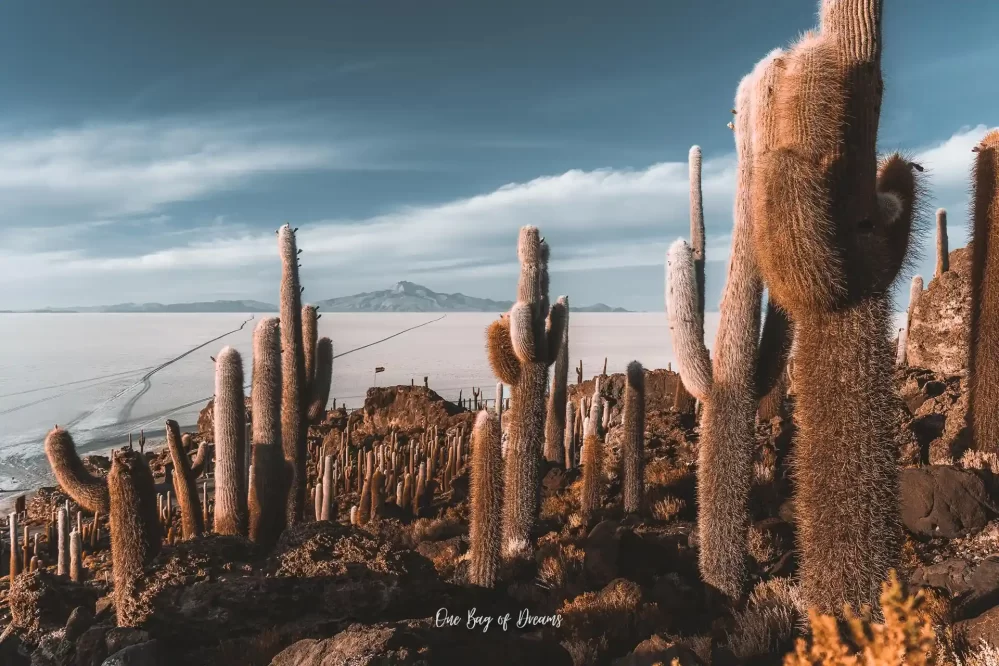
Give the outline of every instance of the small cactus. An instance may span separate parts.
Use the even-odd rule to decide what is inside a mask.
[[[216,390],[214,406],[214,416],[216,459],[214,531],[218,534],[229,535],[247,535],[247,506],[243,475],[246,441],[246,419],[242,360],[238,351],[231,347],[225,347],[218,355],[216,363]]]
[[[937,228],[936,243],[936,264],[934,273],[934,277],[938,277],[949,270],[949,253],[947,223],[947,211],[943,208],[939,208],[936,212],[936,224]]]
[[[69,572],[70,546],[69,539],[69,516],[66,507],[59,507],[57,514],[57,536],[58,540],[57,575],[62,576],[67,576]]]
[[[568,375],[569,353],[569,305],[567,296],[560,296],[557,302],[563,305],[565,313],[562,338],[558,343],[558,349],[552,373],[552,381],[548,399],[547,416],[545,426],[545,458],[549,461],[560,465],[564,464],[564,448],[565,412]]]
[[[70,535],[69,552],[69,572],[70,580],[74,582],[82,582],[83,578],[82,553],[82,535],[78,530],[74,530]]]
[[[896,355],[896,367],[906,367],[907,363],[907,339],[914,311],[922,294],[923,288],[923,278],[917,275],[912,278],[910,289],[909,301],[905,325],[899,334]]]
[[[106,513],[109,509],[109,498],[106,480],[90,474],[77,454],[72,437],[67,431],[57,426],[46,435],[45,450],[49,463],[60,486],[76,503],[90,513],[101,512]]]
[[[565,466],[567,470],[575,468],[575,425],[576,417],[575,404],[571,400],[567,400],[565,411],[564,442],[564,456]]]
[[[138,627],[148,616],[150,610],[142,600],[143,568],[160,550],[162,534],[157,513],[155,487],[152,475],[143,455],[133,450],[113,452],[111,469],[108,476],[110,499],[110,525],[115,608],[119,627]]]
[[[469,534],[471,543],[469,582],[482,587],[494,587],[501,548],[500,541],[503,473],[500,449],[499,418],[486,411],[481,411],[477,416],[472,435],[472,460],[470,484],[471,510]]]
[[[623,472],[622,476],[624,508],[625,512],[634,513],[640,510],[643,494],[643,465],[645,430],[645,370],[638,361],[632,361],[627,368],[627,380],[625,396],[623,424],[624,428],[622,447],[622,462]]]
[[[173,479],[173,484],[181,511],[181,520],[184,539],[190,539],[201,535],[204,528],[196,481],[190,467],[189,460],[181,445],[181,440],[178,423],[173,420],[166,420],[167,443],[174,466]]]

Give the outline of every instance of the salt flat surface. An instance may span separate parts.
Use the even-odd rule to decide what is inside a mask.
[[[152,439],[161,434],[165,418],[173,418],[186,428],[196,423],[197,414],[214,392],[213,356],[227,344],[243,353],[246,382],[250,381],[252,333],[260,314],[238,331],[160,369],[143,381],[148,372],[213,338],[239,327],[250,315],[219,314],[0,314],[0,477],[0,488],[35,486],[49,475],[42,448],[45,433],[56,423],[68,427],[82,453],[103,450],[143,428]],[[430,387],[447,399],[456,399],[461,389],[467,397],[476,386],[493,396],[496,379],[489,368],[484,349],[484,329],[497,315],[473,313],[450,313],[443,319],[335,360],[331,401],[359,408],[369,386],[419,383],[428,375]],[[623,372],[628,362],[638,359],[648,368],[663,368],[674,362],[665,313],[596,314],[578,313],[570,315],[570,356],[573,367],[582,359],[586,378],[598,373],[608,358],[608,372]],[[332,338],[335,354],[344,353],[442,316],[434,313],[377,314],[325,313],[319,321],[319,335]],[[718,323],[718,313],[706,314],[706,338],[713,341]],[[375,377],[375,366],[386,368]]]

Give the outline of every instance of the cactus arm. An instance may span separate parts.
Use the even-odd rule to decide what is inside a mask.
[[[110,508],[107,484],[105,479],[91,475],[77,454],[72,437],[67,431],[57,426],[46,436],[44,447],[51,468],[60,486],[76,502],[86,510],[92,513],[99,512],[106,515]]]
[[[314,398],[314,383],[316,378],[317,368],[318,316],[317,307],[306,303],[301,309],[303,358],[305,381],[303,395],[303,400],[306,405],[310,405]]]
[[[695,281],[697,290],[697,310],[703,315],[705,308],[705,228],[702,198],[702,156],[700,147],[695,145],[689,150],[688,161],[690,196],[690,241],[693,257]]]
[[[769,395],[784,374],[793,338],[792,326],[783,310],[772,301],[768,299],[767,312],[759,345],[758,358],[756,367],[755,392],[757,399],[762,400]]]
[[[702,402],[709,393],[712,382],[712,373],[709,353],[704,344],[703,321],[697,308],[698,298],[693,253],[685,241],[677,240],[670,248],[667,259],[666,305],[673,347],[681,380],[688,391]]]
[[[494,373],[503,384],[514,385],[519,381],[521,367],[512,343],[509,317],[505,315],[490,324],[486,329],[487,354],[490,365]]]
[[[876,286],[888,291],[902,271],[910,265],[915,253],[915,245],[923,231],[923,216],[918,204],[925,199],[925,193],[918,167],[898,153],[894,153],[880,160],[876,185],[878,194],[880,214],[878,223],[885,226],[878,235],[882,245],[881,258],[871,259],[883,265]]]
[[[567,347],[568,307],[568,300],[566,296],[561,296],[551,308],[548,314],[546,325],[546,341],[544,346],[547,354],[547,365],[551,365],[556,362],[564,346]],[[568,368],[568,358],[565,358],[565,373],[567,378]]]
[[[199,477],[205,469],[209,458],[209,446],[207,442],[202,442],[198,447],[195,457],[191,464],[191,469],[192,473],[195,478]]]
[[[535,326],[536,319],[532,310],[533,305],[523,302],[516,302],[510,312],[510,336],[514,352],[520,363],[525,365],[534,362],[541,350],[536,344],[537,340]]]
[[[568,328],[565,322],[568,316],[568,298],[562,295],[552,307],[549,317],[547,348],[550,354],[555,354],[551,388],[548,399],[547,416],[545,426],[545,456],[547,460],[560,464],[564,464],[564,431],[566,420],[565,412],[568,374]],[[559,333],[559,338],[553,337]]]
[[[310,393],[311,399],[307,417],[309,422],[314,422],[322,418],[325,414],[330,392],[332,379],[333,351],[332,341],[327,337],[322,337],[317,344],[315,374]]]

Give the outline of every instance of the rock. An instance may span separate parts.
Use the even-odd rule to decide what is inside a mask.
[[[73,610],[82,606],[92,613],[95,606],[97,594],[94,590],[83,585],[59,578],[45,571],[37,571],[32,573],[19,575],[11,587],[8,598],[13,626],[35,636],[64,628]]]
[[[113,627],[101,625],[92,627],[86,631],[76,640],[75,649],[75,666],[100,666],[108,655],[107,645],[105,638],[107,634]]]
[[[620,545],[624,529],[616,521],[604,520],[597,524],[588,534],[584,548],[584,570],[594,585],[601,586],[605,585],[618,576],[618,563],[620,552]]]
[[[967,645],[977,648],[983,640],[989,646],[999,646],[999,605],[974,618],[954,623],[954,633],[962,638]]]
[[[924,566],[915,570],[910,580],[913,585],[946,589],[954,600],[954,618],[959,619],[972,618],[999,604],[999,558],[983,560],[976,565],[962,559],[954,558],[935,564]]]
[[[938,373],[954,374],[966,369],[968,364],[971,305],[971,289],[970,282],[971,262],[969,245],[965,248],[956,249],[950,253],[950,270],[931,280],[915,306],[910,324],[906,354],[909,365],[930,369]]]
[[[996,509],[988,494],[988,490],[982,478],[973,472],[946,466],[935,466],[903,469],[900,474],[901,496],[901,513],[903,524],[914,536],[926,538],[955,538],[981,530],[996,513]]]
[[[674,645],[657,634],[639,644],[631,654],[615,660],[614,666],[655,666],[659,664],[673,664],[675,659],[680,666],[699,666],[703,663],[691,649],[681,645]]]
[[[271,662],[271,666],[409,666],[436,664],[474,664],[478,666],[496,666],[512,664],[544,664],[548,666],[572,665],[568,653],[553,640],[545,640],[515,628],[513,618],[506,633],[494,623],[485,633],[479,629],[468,630],[462,620],[458,626],[436,627],[433,618],[395,623],[381,623],[370,626],[355,624],[331,638],[319,640],[309,639],[298,641],[277,655]]]
[[[214,442],[214,398],[211,398],[199,414],[197,422],[197,431],[199,435],[205,438],[205,441]],[[246,412],[246,422],[251,423],[251,408],[252,404],[251,400],[248,396],[245,400]]]
[[[90,628],[94,621],[94,613],[85,607],[81,606],[74,609],[71,613],[67,621],[65,628],[65,640],[74,641],[88,629]]]
[[[150,641],[151,639],[149,632],[135,628],[125,627],[116,627],[108,631],[105,637],[105,642],[108,654],[112,655],[128,647]]]
[[[5,635],[0,633],[0,664],[7,666],[30,666],[30,657],[26,647],[18,636],[13,632],[5,632]]]
[[[431,389],[420,386],[371,387],[367,390],[363,409],[364,419],[363,428],[370,432],[379,431],[384,432],[392,429],[403,430],[434,425],[444,428],[454,425],[452,417],[463,414],[473,419],[474,414],[443,398]],[[468,420],[468,431],[472,422]]]
[[[159,666],[160,663],[158,642],[155,640],[150,640],[145,642],[127,647],[113,654],[104,660],[101,666]]]

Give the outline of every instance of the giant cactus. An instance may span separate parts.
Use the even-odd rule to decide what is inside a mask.
[[[143,601],[144,567],[160,550],[162,536],[157,508],[154,480],[143,455],[132,449],[112,453],[112,463],[108,478],[110,501],[110,527],[112,566],[114,581],[114,601],[118,627],[138,626],[149,616],[150,608]]]
[[[751,187],[754,251],[771,295],[795,321],[795,413],[798,429],[794,466],[802,596],[807,604],[827,613],[841,613],[844,604],[877,606],[880,586],[899,559],[901,537],[894,439],[898,426],[893,405],[890,291],[909,255],[920,190],[913,164],[896,154],[878,163],[876,142],[882,91],[881,66],[881,0],[822,0],[818,30],[805,34],[789,52],[768,60],[754,95],[753,172]]]
[[[548,399],[547,415],[545,427],[545,458],[551,462],[563,464],[564,460],[564,433],[566,418],[566,401],[569,357],[568,340],[568,326],[569,308],[567,296],[560,296],[557,302],[564,307],[565,315],[562,338],[558,343],[558,349],[553,369],[551,387]]]
[[[173,475],[173,485],[181,512],[183,539],[190,539],[201,535],[204,528],[202,511],[198,495],[198,490],[195,476],[192,472],[187,454],[182,447],[179,426],[175,420],[166,420],[166,428],[167,442],[174,468]]]
[[[252,408],[252,456],[254,473],[248,499],[250,540],[268,547],[275,543],[283,530],[285,521],[285,499],[288,471],[281,447],[281,397],[282,377],[281,373],[280,326],[278,318],[265,318],[256,325],[253,340],[253,361],[251,394]]]
[[[499,416],[484,410],[478,414],[472,433],[472,458],[470,488],[471,511],[469,532],[471,544],[469,582],[482,587],[493,587],[500,555],[500,511],[502,502],[503,472],[502,468]]]
[[[67,431],[57,426],[46,435],[45,444],[45,452],[56,479],[64,491],[83,508],[92,513],[100,512],[106,515],[109,509],[109,497],[106,479],[90,475],[77,454],[72,437]]]
[[[494,322],[487,330],[487,347],[494,372],[501,381],[511,386],[511,408],[503,420],[508,429],[508,446],[505,464],[505,479],[503,525],[503,550],[510,557],[530,549],[530,534],[538,512],[540,488],[538,470],[544,440],[545,394],[549,366],[554,362],[562,339],[566,316],[564,306],[559,302],[549,308],[548,291],[548,245],[541,239],[537,227],[525,226],[520,231],[518,254],[521,266],[517,299],[509,314]]]
[[[638,512],[641,508],[643,493],[643,468],[645,425],[645,370],[639,361],[632,361],[627,367],[623,422],[624,430],[622,446],[622,478],[624,511],[630,513]]]
[[[742,594],[746,580],[748,505],[752,476],[752,455],[755,444],[754,425],[758,402],[770,392],[783,369],[789,347],[788,320],[782,311],[770,303],[761,339],[760,324],[763,286],[752,245],[753,220],[750,202],[752,121],[753,117],[752,91],[760,75],[762,64],[740,82],[736,96],[736,117],[734,127],[738,162],[732,252],[721,303],[719,326],[711,359],[703,340],[703,313],[695,253],[681,239],[671,247],[668,260],[667,306],[674,349],[684,386],[703,404],[697,478],[700,573],[705,581],[734,599]]]
[[[999,130],[994,130],[985,136],[977,147],[973,174],[972,233],[972,293],[969,415],[974,449],[985,452],[999,453],[999,357],[999,336],[995,333],[999,324]]]
[[[282,278],[280,286],[280,322],[282,366],[281,434],[284,456],[290,467],[290,478],[287,496],[286,521],[289,526],[301,521],[306,501],[306,440],[305,401],[307,393],[300,285],[298,267],[298,252],[294,230],[287,224],[278,229],[279,248],[282,265]]]
[[[247,503],[243,469],[246,446],[246,419],[242,360],[238,350],[225,346],[216,359],[216,391],[214,405],[214,417],[216,460],[214,531],[219,534],[245,536],[247,532]]]

